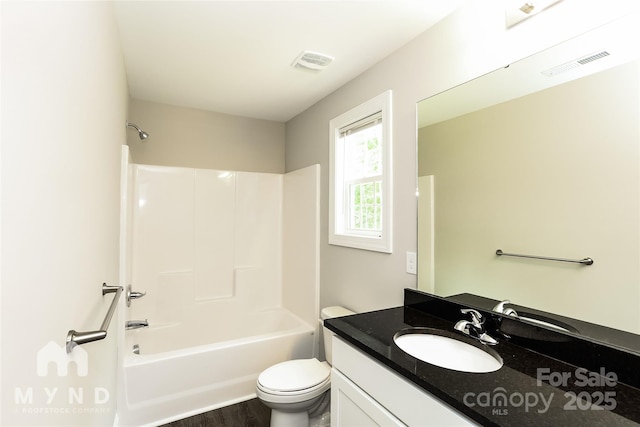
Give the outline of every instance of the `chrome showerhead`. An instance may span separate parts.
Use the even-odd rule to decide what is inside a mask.
[[[146,140],[149,136],[149,134],[148,133],[144,131],[135,124],[133,123],[127,122],[127,127],[133,127],[138,133],[140,140]]]

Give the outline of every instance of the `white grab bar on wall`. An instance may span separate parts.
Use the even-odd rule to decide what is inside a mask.
[[[115,293],[115,294],[104,320],[101,325],[100,330],[84,332],[78,332],[74,330],[69,330],[66,342],[66,349],[67,353],[71,353],[76,346],[106,338],[109,325],[121,293],[123,290],[123,286],[109,286],[104,283],[102,285],[102,294],[103,296],[109,293]]]

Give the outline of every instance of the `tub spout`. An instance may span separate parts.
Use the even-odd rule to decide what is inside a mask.
[[[147,319],[143,320],[130,320],[126,321],[125,325],[125,329],[127,330],[136,329],[149,326],[148,321]]]

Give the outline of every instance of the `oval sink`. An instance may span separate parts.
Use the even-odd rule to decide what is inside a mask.
[[[496,371],[502,367],[503,362],[499,355],[490,349],[481,348],[451,336],[443,336],[442,332],[427,328],[415,328],[398,332],[394,337],[394,341],[399,348],[410,355],[420,360],[440,367],[463,372],[483,373]]]

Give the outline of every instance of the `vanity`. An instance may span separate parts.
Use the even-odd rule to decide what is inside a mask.
[[[640,30],[640,14],[632,14],[417,103],[418,130],[418,269],[417,290],[405,289],[403,306],[327,320],[324,325],[334,333],[332,377],[332,426],[392,425],[425,426],[640,426],[640,121],[640,51],[633,41]],[[457,357],[471,348],[488,357],[489,365],[476,369],[468,364],[478,356]]]
[[[640,353],[588,339],[580,335],[531,324],[476,306],[406,288],[404,298],[404,306],[326,320],[324,325],[336,334],[333,343],[332,398],[332,426],[372,425],[447,426],[487,425],[494,426],[585,426],[590,425],[623,426],[640,425]],[[430,331],[483,347],[500,359],[501,367],[489,372],[469,372],[441,367],[421,360],[402,350],[394,340],[400,331]],[[456,329],[456,324],[469,318],[462,310],[474,309],[482,315],[486,332],[498,341],[496,345],[486,345]]]

